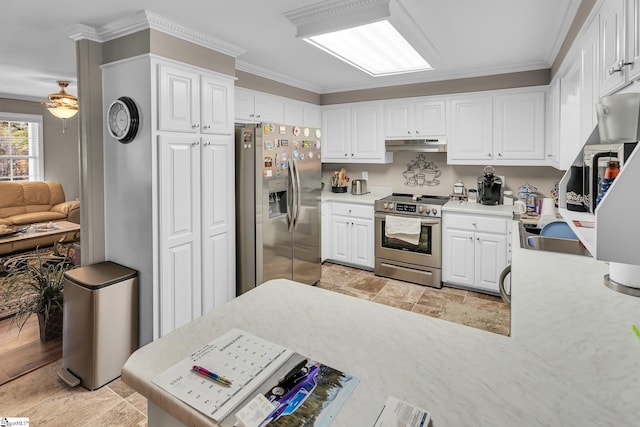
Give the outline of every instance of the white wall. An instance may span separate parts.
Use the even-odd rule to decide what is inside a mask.
[[[151,91],[153,79],[151,75],[151,65],[149,56],[143,56],[109,65],[103,67],[103,86],[104,112],[113,101],[122,96],[127,96],[133,99],[140,113],[140,131],[133,141],[127,144],[120,143],[110,136],[106,127],[104,131],[105,209],[105,253],[106,259],[137,270],[139,279],[139,344],[143,345],[152,341],[153,331],[154,223],[152,219],[155,169],[152,161],[154,147],[151,137],[151,106],[153,101]]]

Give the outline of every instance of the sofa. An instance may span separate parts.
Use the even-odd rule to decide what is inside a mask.
[[[52,181],[14,181],[10,182],[0,182],[0,224],[19,226],[52,221],[68,221],[80,224],[80,202],[76,200],[66,202],[63,188],[60,183]]]

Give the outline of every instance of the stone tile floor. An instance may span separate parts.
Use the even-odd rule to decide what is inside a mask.
[[[322,278],[319,287],[360,298],[468,326],[508,336],[510,331],[510,308],[502,302],[501,298],[476,292],[446,287],[438,289],[376,276],[372,272],[325,262],[322,267]]]
[[[118,379],[95,391],[90,392],[80,387],[69,389],[55,375],[62,365],[59,360],[0,386],[0,417],[28,417],[32,426],[60,427],[65,426],[117,426],[130,427],[147,425],[147,400]],[[324,263],[320,287],[352,296],[500,334],[508,335],[510,327],[510,310],[499,298],[470,291],[449,288],[436,289],[374,276],[372,272],[333,264]]]

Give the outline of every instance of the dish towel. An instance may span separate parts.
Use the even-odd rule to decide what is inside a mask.
[[[385,216],[385,235],[388,237],[398,239],[414,245],[418,245],[421,231],[421,218],[411,218],[387,215]]]

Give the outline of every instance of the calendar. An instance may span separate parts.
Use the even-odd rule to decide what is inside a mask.
[[[239,329],[233,329],[220,337],[198,349],[191,355],[152,379],[154,383],[216,421],[220,421],[267,379],[277,371],[295,352]],[[191,371],[194,365],[201,366],[231,381],[230,387]]]

